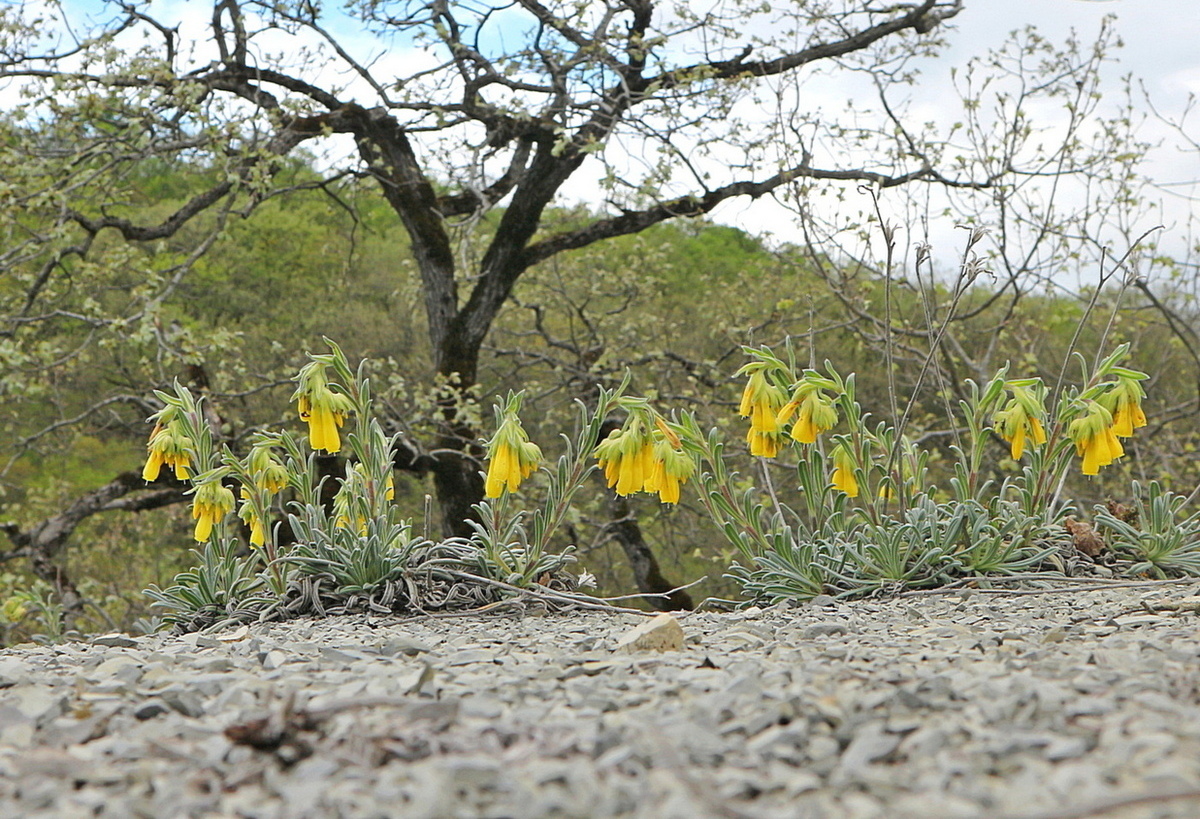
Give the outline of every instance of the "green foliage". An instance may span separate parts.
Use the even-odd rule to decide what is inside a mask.
[[[408,248],[379,207],[350,183],[337,192],[356,209],[357,220],[320,193],[303,193],[261,205],[254,221],[235,221],[188,279],[143,320],[112,329],[113,343],[74,358],[62,356],[85,338],[83,329],[61,324],[37,352],[46,358],[64,358],[51,378],[35,378],[39,358],[13,359],[4,419],[8,443],[84,412],[93,397],[118,388],[137,394],[146,383],[162,383],[187,362],[201,362],[214,376],[212,401],[233,433],[280,422],[278,385],[293,366],[294,352],[321,333],[336,334],[357,356],[369,350],[376,409],[403,417],[410,435],[431,429],[439,408],[425,378],[431,366],[413,313],[420,303],[416,287],[394,276]],[[837,300],[795,254],[767,252],[753,239],[728,228],[697,223],[663,226],[557,258],[530,273],[517,288],[518,309],[503,316],[481,376],[485,392],[524,387],[533,431],[554,449],[556,431],[572,426],[571,397],[589,395],[593,384],[616,386],[627,371],[644,395],[667,403],[694,407],[698,419],[733,438],[729,355],[746,337],[794,337],[816,350],[838,350],[838,361],[863,376],[855,392],[866,406],[887,406],[878,356],[838,319]],[[145,411],[135,402],[112,404],[78,426],[57,428],[21,450],[8,475],[5,517],[33,524],[111,476],[107,464],[133,466],[141,445],[134,423]],[[185,522],[175,513],[86,521],[71,561],[123,628],[139,615],[134,589],[165,582],[189,557],[179,543]],[[636,502],[634,513],[671,577],[711,576],[715,591],[736,549],[707,523],[709,515],[687,500],[676,507]],[[1073,300],[1033,294],[997,335],[996,354],[1011,357],[1015,368],[1053,383],[1059,373],[1044,366],[1068,344],[1083,311]],[[571,546],[608,591],[626,591],[632,585],[625,557],[605,534],[603,494],[590,491],[573,496],[549,550],[561,553]],[[1186,399],[1186,353],[1142,310],[1133,310],[1113,332],[1165,355],[1164,371],[1155,377],[1155,398],[1166,406]],[[174,246],[144,247],[138,256],[113,253],[104,264],[78,273],[76,284],[112,298],[149,267],[162,271],[178,258]],[[1184,483],[1192,479],[1194,436],[1176,424],[1137,445],[1151,476]],[[1086,483],[1069,470],[1063,493],[1085,507],[1107,495],[1123,498],[1121,462]],[[166,165],[145,175],[147,201],[162,191],[176,197],[160,204],[165,213],[186,200],[189,169]],[[923,452],[930,483],[953,491],[954,464],[962,462],[951,447],[931,446]],[[913,402],[910,438],[941,427],[940,404],[919,396]],[[418,514],[426,488],[419,480],[397,476],[400,505],[406,515]],[[989,456],[978,459],[974,488],[1010,477],[1013,467]],[[728,455],[735,482],[748,489],[752,465],[735,446]],[[985,313],[960,333],[967,354],[977,356],[972,339],[990,337]],[[155,341],[153,320],[167,330],[176,353],[165,354]],[[990,418],[966,436],[989,450]],[[544,504],[545,483],[537,483],[524,493],[534,507]],[[993,295],[982,287],[964,301],[974,311]],[[161,273],[141,282],[140,299],[149,300]],[[826,492],[828,464],[810,470]],[[895,311],[919,312],[919,301],[913,296]],[[131,565],[146,573],[120,588]],[[541,311],[540,331],[530,330],[533,307]],[[819,493],[810,489],[796,498],[802,508]],[[1084,329],[1079,342],[1098,340],[1100,333]],[[1030,346],[1038,352],[1026,360],[1019,349]],[[864,481],[886,480],[879,469]]]
[[[563,435],[564,450],[551,469],[547,469],[548,478],[542,507],[534,510],[529,527],[524,525],[525,511],[508,512],[510,493],[507,488],[500,491],[497,498],[475,505],[480,520],[471,522],[481,547],[479,554],[479,570],[487,576],[503,579],[507,584],[522,587],[552,576],[572,560],[573,544],[558,553],[551,552],[552,538],[567,519],[575,496],[595,468],[588,460],[599,439],[600,431],[606,417],[618,404],[627,382],[613,391],[599,389],[595,410],[590,410],[578,401],[575,440]],[[510,398],[504,411],[497,406],[497,427],[501,428],[505,414],[514,418],[521,405],[519,394]],[[497,437],[490,446],[489,459],[492,466],[496,464],[496,451],[503,442]]]
[[[71,27],[79,38],[59,45],[36,3],[1,15],[7,72],[22,91],[0,118],[0,499],[6,519],[29,527],[111,477],[99,464],[123,468],[139,454],[147,385],[195,384],[235,449],[281,421],[279,390],[294,368],[294,352],[335,336],[354,357],[373,356],[374,408],[418,443],[445,432],[447,391],[460,400],[453,423],[480,428],[479,396],[524,389],[539,438],[577,458],[554,434],[573,423],[572,402],[615,387],[625,375],[646,399],[694,410],[697,422],[733,440],[731,361],[741,345],[805,340],[811,367],[834,350],[841,370],[860,374],[855,398],[872,412],[889,405],[888,423],[863,421],[822,450],[761,465],[734,445],[726,454],[734,511],[760,503],[775,517],[723,544],[696,505],[633,504],[631,513],[677,577],[720,573],[743,545],[764,557],[763,539],[809,526],[813,537],[859,555],[869,577],[930,583],[931,563],[912,568],[903,541],[837,542],[835,535],[895,520],[936,533],[957,524],[950,510],[907,519],[928,498],[939,511],[952,499],[971,510],[986,549],[960,556],[967,572],[1017,566],[1045,520],[1127,489],[1126,461],[1093,478],[1055,470],[1072,457],[1067,429],[1025,458],[992,457],[996,424],[980,395],[999,361],[1043,385],[1057,385],[1063,351],[1127,343],[1163,356],[1153,390],[1162,407],[1192,406],[1196,355],[1186,324],[1193,311],[1186,263],[1153,253],[1118,270],[1156,289],[1105,292],[1108,231],[1147,221],[1140,160],[1147,152],[1131,102],[1106,112],[1098,77],[1117,36],[1108,23],[1094,40],[1072,37],[1059,47],[1030,28],[997,53],[981,55],[951,74],[963,106],[945,122],[920,123],[901,105],[923,57],[941,52],[947,3],[867,49],[861,35],[912,11],[902,6],[828,14],[801,4],[750,4],[656,16],[634,43],[628,7],[574,60],[532,60],[525,40],[500,36],[516,19],[461,4],[393,21],[371,4],[351,4],[349,18],[371,34],[401,31],[444,59],[441,69],[366,82],[360,108],[396,117],[399,129],[365,127],[347,106],[332,120],[322,114],[346,89],[317,87],[324,78],[371,71],[372,37],[348,37],[323,56],[305,43],[320,28],[321,8],[273,4],[229,54],[262,53],[270,70],[230,87],[227,64],[192,65],[169,20],[156,24],[137,8]],[[480,265],[484,257],[518,259],[524,247],[495,244],[510,181],[539,200],[536,242],[557,236],[592,242],[585,229],[705,211],[738,181],[796,208],[795,246],[773,247],[741,231],[692,219],[557,255],[529,272]],[[996,222],[995,247],[982,244],[962,258],[976,272],[964,287],[942,275],[862,258],[855,244],[883,214],[858,208],[857,185],[921,180],[909,202],[913,239],[922,214],[945,205],[971,227]],[[630,583],[608,535],[604,493],[545,498],[548,517],[493,518],[497,503],[480,508],[496,544],[489,570],[527,576],[545,555],[576,547],[614,590]],[[358,509],[368,528],[319,539],[330,521],[293,506],[293,530],[311,524],[307,562],[247,561],[272,581],[358,561],[344,587],[397,584],[398,550],[416,560],[427,549],[404,523],[429,488],[425,477],[404,476],[395,490],[400,510],[376,527],[377,510]],[[110,616],[129,619],[114,585],[126,561],[162,581],[185,556],[170,547],[188,523],[170,511],[129,523],[89,519],[77,532],[70,567],[93,583]],[[798,41],[844,42],[839,65],[875,78],[880,106],[857,99],[845,115],[804,104],[805,84],[726,75],[748,21],[765,34],[754,58],[781,68]],[[431,280],[466,326],[489,325],[493,311],[469,309],[507,291],[515,271],[522,277],[489,334],[476,385],[439,373],[420,312]],[[408,197],[418,210],[391,207],[385,157],[398,155],[397,133],[451,214],[420,240],[439,260],[420,272],[403,231],[428,217],[429,196]],[[1140,473],[1183,487],[1200,479],[1195,419],[1163,423],[1136,446]],[[607,210],[546,208],[540,195],[579,177],[523,152],[552,138],[555,155],[598,170]],[[557,6],[555,26],[529,17],[547,54],[575,52],[572,32],[594,32],[594,5]],[[643,61],[657,80],[620,103],[605,128],[579,111],[610,109],[603,73]],[[443,107],[444,80],[463,68],[501,78],[469,105]],[[338,131],[355,130],[361,155],[338,169],[303,152]],[[790,113],[772,126],[739,117],[745,102]],[[1031,127],[1029,110],[1065,112],[1065,127]],[[752,169],[791,167],[800,174],[777,188]],[[1056,386],[1045,391],[1058,407],[1085,401],[1087,374],[1065,405]],[[556,488],[546,480],[525,487],[533,508]],[[960,308],[951,325],[926,320],[948,301]],[[846,503],[840,489],[854,480],[873,500]],[[1104,328],[1085,322],[1092,308],[1114,312]],[[1087,194],[1082,209],[1059,198],[1073,190]],[[980,413],[948,420],[962,401]],[[248,501],[261,518],[268,503],[256,492]],[[948,198],[922,197],[950,179]],[[700,45],[717,62],[693,64]]]
[[[855,377],[843,378],[831,365],[798,373],[790,348],[784,361],[765,348],[745,348],[752,361],[740,371],[749,378],[738,410],[751,420],[749,449],[764,459],[774,458],[794,441],[798,448],[797,483],[804,506],[798,510],[784,504],[764,469],[769,505],[762,503],[755,487],[738,488],[735,474],[727,466],[726,446],[718,430],[703,431],[694,413],[684,413],[676,431],[642,399],[626,397],[617,402],[628,414],[625,424],[597,446],[594,453],[619,495],[660,491],[660,471],[669,460],[666,434],[700,463],[700,500],[739,556],[730,573],[755,600],[805,599],[824,593],[854,597],[1039,570],[1058,552],[1072,546],[1061,519],[1073,508],[1056,495],[1077,453],[1087,473],[1122,457],[1116,435],[1127,437],[1146,422],[1140,407],[1142,373],[1119,366],[1129,348],[1122,346],[1098,364],[1082,387],[1062,389],[1050,409],[1039,379],[1007,379],[1007,365],[981,388],[971,383],[960,408],[949,497],[930,479],[929,454],[898,431],[898,422],[873,422],[857,401]],[[510,555],[529,555],[531,542],[512,517],[506,525],[498,514],[492,524],[479,526],[484,538],[505,543],[505,555],[494,562],[511,569]],[[982,465],[997,436],[1009,442],[1012,460],[1027,462],[1000,482],[978,479]],[[502,444],[500,435],[493,439],[492,463],[507,463]],[[510,399],[507,419],[508,424],[520,403]],[[842,421],[849,432],[830,433]],[[691,475],[691,468],[678,474],[683,482]],[[517,571],[513,580],[529,579]],[[820,437],[830,431],[828,445]]]
[[[1146,376],[1118,364],[1129,351],[1124,345],[1099,363],[1081,388],[1064,388],[1048,411],[1040,380],[1007,378],[1007,365],[982,388],[970,383],[954,424],[957,428],[949,500],[930,478],[927,453],[898,433],[896,422],[873,424],[856,399],[856,379],[841,377],[827,362],[825,375],[810,369],[797,374],[793,355],[781,360],[767,349],[745,348],[752,361],[742,371],[750,376],[739,411],[751,419],[750,449],[773,459],[788,442],[798,445],[797,481],[804,507],[796,511],[780,501],[775,487],[768,487],[770,506],[761,502],[754,487],[737,493],[718,432],[704,434],[694,414],[684,414],[685,438],[702,465],[701,501],[740,556],[730,573],[754,600],[804,599],[823,593],[850,596],[936,586],[956,581],[1041,568],[1053,554],[1071,545],[1061,521],[1072,508],[1056,496],[1077,452],[1085,473],[1120,457],[1116,435],[1127,436],[1144,423],[1137,383]],[[1167,499],[1154,485],[1149,516],[1155,523],[1140,535],[1118,520],[1111,524],[1147,563],[1200,574],[1200,564],[1192,553],[1200,515],[1183,522],[1184,535],[1163,539],[1183,499]],[[1010,442],[1012,460],[1025,463],[998,483],[978,478],[996,436]],[[827,446],[817,438],[843,419],[849,432],[832,434]],[[796,418],[789,436],[784,425]]]
[[[216,542],[208,541],[200,551],[192,550],[198,565],[175,576],[173,583],[164,590],[152,585],[147,591],[164,623],[181,626],[188,630],[213,624],[221,625],[258,619],[260,612],[274,602],[265,596],[261,561],[256,552],[242,557],[233,538],[219,538]]]
[[[20,578],[8,573],[0,574],[0,596],[4,600],[0,605],[0,635],[5,645],[15,642],[14,635],[21,635],[41,644],[55,644],[79,637],[78,631],[64,629],[61,603],[50,586],[40,579],[27,584]]]
[[[1200,574],[1200,511],[1183,517],[1183,510],[1188,499],[1164,488],[1155,480],[1146,487],[1135,481],[1133,485],[1133,500],[1132,513],[1119,517],[1106,507],[1097,507],[1095,517],[1097,528],[1106,533],[1109,546],[1119,555],[1133,561],[1126,571],[1133,575],[1149,575],[1160,578]]]
[[[878,356],[859,345],[848,329],[807,333],[814,316],[833,314],[833,300],[794,258],[756,250],[751,240],[706,240],[707,226],[669,226],[562,257],[532,272],[517,289],[521,305],[541,307],[544,334],[530,334],[519,309],[504,320],[483,379],[495,389],[524,387],[532,432],[553,446],[555,431],[575,424],[568,398],[589,392],[589,382],[616,386],[625,373],[654,399],[695,408],[697,421],[732,439],[736,432],[729,406],[736,402],[727,355],[748,332],[791,335],[819,348],[839,350],[839,359],[864,376],[854,393],[866,405],[886,407]],[[245,276],[206,280],[212,300],[191,301],[206,288],[188,288],[189,301],[166,302],[193,354],[220,376],[220,389],[213,396],[233,430],[278,422],[278,389],[225,398],[262,377],[279,381],[294,353],[314,331],[342,326],[356,351],[381,342],[400,314],[411,315],[412,294],[387,296],[383,289],[404,242],[383,233],[378,215],[364,207],[357,249],[338,274],[331,273],[311,247],[344,241],[353,227],[313,194],[293,199],[289,210],[267,207],[260,222],[236,223],[227,251],[221,244],[210,261],[214,267],[236,261]],[[89,580],[124,628],[140,613],[131,590],[119,587],[130,565],[148,573],[129,583],[164,584],[189,556],[172,545],[182,540],[183,520],[176,514],[89,520],[80,531],[72,565]],[[100,463],[133,463],[141,443],[119,428],[91,426],[83,436],[54,433],[78,454],[66,459],[19,460],[11,474],[8,516],[23,522],[37,521],[107,476]],[[714,577],[708,589],[731,597],[741,583],[718,584],[738,548],[707,523],[711,515],[687,500],[675,507],[637,502],[633,511],[673,578]],[[1012,483],[1014,465],[997,456],[990,416],[961,411],[964,439],[978,444],[963,461],[951,446],[923,449],[925,481],[940,488],[939,504],[963,486],[964,497],[974,497],[990,481],[1009,484],[994,491],[1033,511],[1032,482]],[[624,591],[632,585],[624,556],[604,535],[603,494],[590,491],[574,495],[546,547],[551,553],[574,552],[607,590]],[[421,386],[422,351],[405,346],[404,334],[376,348],[393,357],[365,362],[374,384],[375,408],[400,409],[416,430],[437,411],[432,393]],[[1065,348],[1082,313],[1073,301],[1035,295],[1001,333],[999,351],[1016,357],[1015,347],[1035,342],[1042,351],[1024,370],[1052,383],[1058,370],[1043,368],[1056,346]],[[111,379],[154,380],[151,351],[127,347],[107,360],[93,358],[55,381],[55,407],[70,412]],[[1188,434],[1170,428],[1137,445],[1139,459],[1164,479],[1189,481]],[[213,344],[206,328],[229,319],[236,289],[259,285],[259,273],[283,283],[290,268],[299,279],[293,289],[264,283],[256,319],[243,321],[235,337]],[[1134,325],[1123,325],[1143,345],[1162,350],[1169,364],[1155,379],[1155,400],[1174,404],[1187,386],[1177,383],[1182,355],[1150,324]],[[1085,506],[1092,498],[1122,497],[1123,461],[1084,483],[1069,469],[1063,494]],[[257,230],[284,233],[297,218],[317,233],[296,243],[306,250],[272,264],[273,243],[252,238]],[[826,461],[808,466],[808,489],[795,496],[801,509],[824,492],[835,498]],[[760,470],[734,445],[726,455],[734,490],[753,488],[748,476]],[[913,436],[945,425],[936,418],[941,404],[913,399]],[[424,489],[419,482],[397,476],[400,505],[405,515],[419,514]],[[975,407],[993,380],[964,381],[962,398]],[[537,482],[523,492],[532,507],[544,505],[547,482]],[[50,420],[51,416],[13,412],[27,431]],[[873,493],[888,477],[878,468],[859,476]],[[753,270],[746,278],[726,280],[712,270]],[[879,452],[890,450],[886,429],[872,431]],[[309,308],[326,286],[334,288],[319,312]],[[799,301],[780,309],[779,293],[802,294]],[[494,558],[496,578],[515,556]],[[1013,559],[1003,555],[995,561],[979,560],[980,570]],[[794,489],[790,478],[776,490],[782,497]],[[589,350],[604,351],[590,366]],[[1017,540],[999,539],[1000,552]],[[771,467],[776,482],[786,466]],[[953,464],[971,465],[959,477]],[[1082,343],[1099,335],[1084,329]],[[1059,456],[1072,458],[1068,441]]]
[[[506,518],[501,503],[479,506],[487,524],[478,526],[478,538],[434,542],[416,532],[394,502],[392,461],[395,437],[386,435],[373,413],[367,362],[353,370],[339,346],[329,342],[331,354],[314,355],[298,377],[297,399],[309,426],[314,451],[308,453],[289,431],[259,433],[249,453],[242,458],[215,442],[201,399],[177,384],[173,394],[156,393],[165,406],[155,416],[147,473],[170,467],[185,471],[194,489],[193,516],[197,519],[196,538],[206,545],[193,553],[198,565],[177,575],[169,587],[147,589],[165,623],[187,629],[245,621],[359,610],[414,611],[482,605],[536,584],[570,588],[570,552],[552,553],[547,545],[577,489],[590,470],[585,461],[614,396],[602,393],[599,413],[582,418],[580,433],[550,475],[549,507],[534,514],[529,538],[521,522],[523,512]],[[344,441],[351,454],[330,502],[317,465],[317,450],[339,453],[344,445],[336,428],[351,417],[354,422]],[[249,550],[228,524],[233,511],[233,487],[241,494],[239,516],[249,531]],[[292,540],[280,542],[281,526],[266,525],[277,514],[284,513]],[[187,460],[181,466],[173,453],[182,448]]]

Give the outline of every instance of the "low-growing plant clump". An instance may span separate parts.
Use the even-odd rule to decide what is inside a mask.
[[[1090,371],[1082,356],[1075,356],[1083,374],[1082,384],[1049,391],[1039,378],[1010,378],[1007,365],[983,386],[967,380],[966,396],[951,415],[950,476],[942,488],[931,479],[930,452],[903,434],[904,416],[894,422],[874,421],[856,401],[854,376],[843,379],[827,361],[824,374],[810,368],[802,372],[767,349],[745,349],[752,360],[741,370],[748,378],[739,411],[751,420],[747,439],[752,452],[769,459],[794,446],[802,507],[794,510],[769,491],[766,505],[758,488],[733,492],[733,476],[725,467],[724,444],[716,433],[703,434],[693,416],[685,415],[687,434],[704,466],[702,501],[740,556],[732,571],[749,599],[770,602],[827,594],[850,597],[1037,572],[1085,571],[1072,526],[1076,509],[1061,489],[1076,457],[1083,475],[1092,476],[1126,454],[1122,442],[1147,423],[1142,404],[1146,374],[1120,365],[1130,349],[1123,344]],[[1136,507],[1124,521],[1101,508],[1094,517],[1108,541],[1106,574],[1163,577],[1200,572],[1200,516],[1179,520],[1183,499],[1152,482],[1145,498],[1135,482]],[[998,437],[1008,444],[1008,474],[999,480],[983,477]]]
[[[293,400],[308,426],[307,446],[288,430],[257,433],[243,458],[216,442],[201,399],[179,385],[154,416],[144,477],[153,481],[164,467],[192,484],[197,564],[167,587],[148,589],[165,622],[183,630],[235,622],[361,611],[409,613],[478,608],[533,590],[559,594],[558,602],[573,600],[572,547],[554,552],[551,540],[568,516],[572,498],[595,469],[619,496],[647,492],[675,504],[690,481],[713,522],[738,552],[730,571],[749,600],[772,603],[826,594],[851,597],[1069,568],[1077,511],[1061,490],[1075,459],[1086,476],[1124,456],[1124,441],[1145,425],[1143,373],[1121,365],[1129,350],[1124,344],[1090,370],[1080,355],[1081,384],[1049,390],[1039,378],[1010,378],[1007,365],[984,385],[968,381],[952,423],[952,467],[945,488],[931,478],[930,453],[903,432],[907,417],[877,422],[855,399],[855,376],[842,377],[828,361],[823,370],[797,368],[790,346],[783,358],[766,348],[743,348],[750,360],[739,372],[747,379],[738,410],[749,422],[746,446],[762,462],[794,456],[799,505],[785,505],[764,467],[763,486],[749,485],[727,466],[726,443],[716,429],[706,432],[693,412],[665,415],[644,398],[628,395],[629,378],[614,390],[601,390],[593,408],[580,406],[578,428],[551,467],[520,424],[522,393],[512,393],[495,407],[495,434],[486,444],[485,500],[477,505],[473,537],[434,540],[401,516],[393,499],[392,440],[372,416],[369,379],[331,341],[329,354],[313,355],[298,376]],[[1097,510],[1094,520],[1108,542],[1109,572],[1158,577],[1200,573],[1200,513],[1181,519],[1183,499],[1153,482],[1144,491],[1135,482],[1133,507]],[[540,469],[547,477],[545,505],[531,512],[515,506],[515,492]],[[1007,443],[1008,474],[1000,480],[986,477],[986,460],[999,449],[997,438]],[[321,478],[318,457],[345,452],[343,475]],[[601,440],[601,427],[615,416],[624,420]]]
[[[569,549],[555,554],[545,548],[578,483],[581,459],[569,448],[551,477],[551,510],[535,513],[526,528],[523,514],[505,515],[505,501],[480,503],[476,537],[434,541],[401,516],[394,500],[392,457],[394,442],[371,415],[370,385],[363,366],[353,371],[339,347],[331,342],[329,354],[314,355],[298,376],[294,400],[308,427],[308,448],[289,431],[258,433],[245,457],[238,457],[225,444],[217,444],[201,399],[177,384],[173,394],[157,393],[164,407],[154,415],[144,478],[153,481],[164,466],[192,484],[197,566],[176,576],[170,587],[148,589],[164,622],[184,630],[236,622],[352,612],[420,612],[480,607],[535,584],[546,590],[570,591],[576,580],[566,569],[573,559]],[[493,467],[505,461],[512,436],[523,436],[515,415],[520,399],[514,397],[491,447]],[[348,451],[344,474],[336,480],[320,477],[319,457]],[[610,398],[602,394],[597,415],[581,428],[582,440],[594,440],[602,415],[610,410]],[[529,471],[518,468],[513,487]]]

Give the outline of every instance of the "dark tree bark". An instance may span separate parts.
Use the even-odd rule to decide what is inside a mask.
[[[658,562],[653,552],[645,541],[629,500],[614,493],[609,503],[612,519],[610,526],[614,536],[620,544],[630,564],[638,590],[646,595],[643,599],[654,609],[662,611],[693,610],[695,604],[685,590],[678,589],[663,576]]]
[[[546,208],[593,150],[655,95],[692,86],[702,74],[710,83],[783,74],[813,62],[859,51],[906,30],[926,33],[959,11],[957,4],[929,0],[844,36],[768,60],[746,61],[743,57],[647,72],[649,51],[643,45],[657,9],[653,1],[625,3],[628,25],[622,33],[607,32],[605,41],[597,41],[537,3],[522,3],[526,10],[579,48],[605,47],[616,81],[597,92],[588,117],[566,134],[558,124],[584,102],[559,92],[547,93],[539,117],[507,115],[483,101],[483,91],[504,83],[496,66],[467,42],[452,7],[430,6],[430,17],[465,82],[461,97],[442,106],[447,113],[483,126],[490,147],[512,151],[508,169],[484,190],[439,194],[415,147],[409,127],[385,106],[368,109],[295,78],[241,64],[237,55],[246,53],[239,24],[216,32],[220,40],[231,37],[237,42],[223,49],[225,65],[206,79],[211,87],[226,87],[266,108],[279,109],[270,84],[295,92],[329,111],[314,116],[285,118],[270,147],[276,153],[327,132],[351,133],[365,165],[407,231],[421,279],[435,371],[456,389],[442,397],[442,428],[434,445],[433,476],[446,534],[470,535],[471,506],[483,498],[476,441],[479,432],[458,422],[457,397],[476,388],[482,343],[520,276],[533,265],[560,252],[642,230],[672,218],[702,216],[732,197],[756,198],[799,178],[828,178],[891,185],[939,177],[928,167],[895,178],[871,171],[814,168],[808,160],[760,180],[747,179],[592,222],[584,227],[536,238]],[[505,196],[509,199],[477,271],[459,270],[447,228],[447,217],[484,211]],[[571,68],[546,60],[547,89],[567,86]],[[238,3],[224,4],[231,19],[241,20]],[[396,103],[395,112],[428,104]],[[458,287],[465,280],[473,283],[464,298]]]
[[[148,135],[141,158],[207,152],[221,180],[160,221],[142,225],[100,202],[64,208],[62,218],[82,231],[82,239],[54,254],[30,288],[24,313],[30,315],[66,256],[85,258],[99,233],[112,230],[131,243],[167,239],[205,212],[249,212],[268,197],[283,156],[334,133],[353,137],[360,162],[351,171],[372,177],[409,236],[421,283],[434,370],[451,388],[441,396],[440,430],[419,467],[432,472],[446,534],[470,534],[467,522],[483,493],[476,442],[479,432],[460,420],[459,397],[477,389],[482,342],[526,269],[561,252],[645,229],[669,219],[702,216],[733,197],[759,197],[799,179],[829,179],[889,186],[921,180],[963,186],[982,184],[946,178],[912,145],[913,171],[815,167],[807,153],[789,167],[729,169],[729,183],[711,186],[696,172],[691,195],[664,195],[568,230],[540,234],[545,210],[590,157],[602,157],[610,140],[626,133],[658,142],[665,155],[688,155],[688,144],[672,142],[675,127],[659,128],[658,119],[677,117],[679,128],[702,136],[723,120],[720,111],[757,79],[782,76],[817,62],[864,54],[885,41],[918,52],[924,36],[961,11],[960,0],[927,0],[878,8],[848,3],[845,12],[793,23],[813,26],[811,36],[749,46],[730,34],[743,12],[708,11],[697,23],[677,21],[654,0],[623,0],[597,5],[517,0],[511,11],[525,15],[530,29],[507,51],[483,45],[495,23],[491,9],[451,3],[354,4],[366,28],[398,38],[427,39],[440,67],[380,77],[373,58],[356,59],[356,43],[335,41],[312,3],[214,2],[210,36],[219,58],[207,65],[187,65],[177,28],[157,22],[138,7],[122,4],[119,16],[94,38],[56,50],[0,54],[0,77],[33,83],[52,80],[89,94],[141,94],[128,119],[105,129]],[[328,44],[338,77],[354,76],[359,88],[322,88],[323,74],[264,62],[254,40],[259,34],[302,31]],[[161,64],[142,59],[92,75],[80,70],[79,52],[95,47],[108,53],[123,36],[139,37],[144,30],[162,38]],[[504,207],[479,264],[465,267],[455,253],[448,220],[479,217],[500,205]],[[703,43],[704,49],[672,48],[676,37]],[[48,96],[68,93],[49,85]]]

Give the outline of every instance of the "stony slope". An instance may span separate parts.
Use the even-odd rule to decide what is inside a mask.
[[[1175,584],[1020,594],[960,593],[742,612],[681,614],[685,648],[662,653],[614,653],[613,646],[639,619],[629,614],[582,612],[539,616],[520,612],[423,619],[342,618],[261,625],[219,634],[104,639],[53,647],[24,646],[0,651],[0,816],[457,817],[922,817],[1200,817],[1200,585]]]

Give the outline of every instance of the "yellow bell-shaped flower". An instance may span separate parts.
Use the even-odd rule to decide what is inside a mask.
[[[328,383],[325,371],[327,365],[321,361],[312,361],[302,369],[297,378],[298,386],[292,397],[296,401],[300,418],[308,423],[310,446],[315,450],[322,450],[332,454],[341,451],[341,442],[338,428],[342,426],[347,416],[353,413],[355,407],[349,396],[333,390]]]
[[[1096,475],[1101,467],[1108,465],[1125,454],[1122,446],[1115,432],[1111,413],[1098,402],[1090,401],[1084,415],[1072,421],[1068,428],[1068,435],[1075,444],[1077,453],[1082,459],[1081,472],[1086,475]]]
[[[850,452],[843,444],[838,444],[831,453],[831,460],[834,466],[831,477],[831,482],[834,488],[844,493],[851,498],[857,497],[859,493],[859,486],[855,474],[855,464]]]
[[[495,434],[487,445],[488,465],[485,478],[485,498],[498,498],[505,492],[516,491],[523,480],[529,477],[541,462],[542,456],[540,448],[529,440],[517,414],[520,404],[520,394],[509,398],[508,404]]]
[[[207,541],[214,526],[225,518],[234,509],[235,501],[232,491],[221,484],[219,480],[213,479],[203,483],[196,489],[193,502],[192,515],[195,520],[194,539],[200,542]]]

